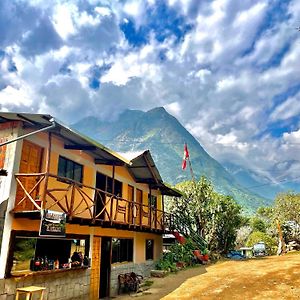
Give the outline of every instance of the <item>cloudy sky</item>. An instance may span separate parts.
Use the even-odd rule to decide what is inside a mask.
[[[147,0],[142,1],[68,0],[0,0],[0,110],[45,113],[50,113],[68,124],[92,114],[105,119],[116,118],[121,111],[128,108],[146,110],[162,105],[181,122],[200,142],[210,155],[222,162],[229,161],[240,164],[274,180],[300,179],[300,33],[297,29],[300,25],[300,1],[266,0]]]

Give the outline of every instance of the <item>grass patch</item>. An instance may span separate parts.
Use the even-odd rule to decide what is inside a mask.
[[[144,286],[149,287],[155,282],[151,280],[147,280],[144,282]]]

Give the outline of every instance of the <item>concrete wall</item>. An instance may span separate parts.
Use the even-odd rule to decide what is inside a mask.
[[[23,277],[18,277],[6,279],[0,279],[0,300],[15,300],[16,288],[32,285],[46,287],[46,290],[44,296],[44,300],[83,300],[92,299],[90,300],[98,299],[97,297],[93,299],[90,296],[90,285],[91,269],[79,269],[75,270],[70,270],[59,272],[54,272],[51,274],[43,274],[39,273]],[[118,275],[123,273],[134,272],[141,275],[145,278],[150,277],[150,271],[155,268],[155,261],[150,260],[140,264],[130,263],[125,263],[112,265],[111,274],[111,289],[110,287],[111,296],[116,296],[118,291]],[[38,299],[38,294],[33,299]],[[25,299],[24,295],[20,300]]]
[[[116,296],[118,292],[118,275],[121,274],[127,273],[134,272],[137,274],[141,275],[145,278],[150,277],[150,271],[154,269],[155,269],[155,267],[156,261],[155,261],[150,260],[143,263],[136,264],[134,263],[129,263],[113,264],[111,268],[111,281],[110,292],[111,296]]]
[[[0,300],[11,300],[15,299],[16,288],[21,287],[34,285],[37,286],[47,287],[44,296],[44,300],[85,300],[89,299],[90,271],[89,269],[78,269],[76,270],[69,270],[61,272],[54,272],[51,274],[38,274],[30,275],[26,277],[19,277],[7,279],[0,279]],[[38,292],[33,299],[40,299],[37,297]],[[20,300],[25,299],[24,295]]]

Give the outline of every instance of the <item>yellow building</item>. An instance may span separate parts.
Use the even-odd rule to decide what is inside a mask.
[[[149,151],[145,151],[135,158],[129,160],[64,125],[50,115],[7,113],[0,113],[0,168],[7,171],[7,176],[0,176],[0,239],[1,245],[0,268],[0,281],[4,281],[4,287],[0,293],[0,297],[9,297],[14,294],[17,287],[31,285],[45,286],[47,299],[97,299],[113,295],[118,291],[118,274],[133,272],[147,277],[162,252],[162,235],[171,228],[172,217],[164,212],[163,195],[181,196],[178,192],[165,185],[162,180]]]

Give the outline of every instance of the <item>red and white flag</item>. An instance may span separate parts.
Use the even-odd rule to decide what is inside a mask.
[[[182,168],[183,170],[185,169],[187,164],[187,160],[189,159],[189,154],[186,142],[184,145],[184,151],[182,164]]]

